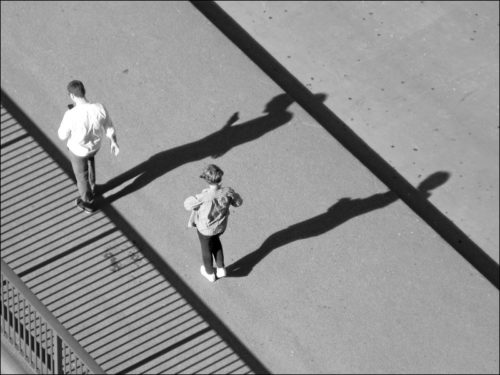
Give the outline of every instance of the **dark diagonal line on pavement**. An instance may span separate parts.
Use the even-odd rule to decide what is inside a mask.
[[[19,141],[29,137],[29,135],[28,134],[24,134],[4,143],[0,145],[0,149],[3,149],[8,147],[15,143],[19,142]]]

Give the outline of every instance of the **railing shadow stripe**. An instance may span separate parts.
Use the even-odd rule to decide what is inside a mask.
[[[11,120],[15,121],[15,119],[6,112],[3,113],[1,113],[1,116],[4,118],[1,118],[0,123],[2,126],[1,130],[3,131],[3,130],[7,129],[12,126],[17,125],[17,121],[13,124],[5,126],[3,126],[3,124]]]
[[[14,144],[20,141],[29,137],[29,136],[27,133],[16,138],[1,144],[0,147],[0,149],[4,149],[9,147]]]
[[[15,210],[10,213],[2,214],[2,218],[6,219],[5,218],[13,215],[36,204],[41,202],[48,197],[44,197],[32,202],[25,205],[20,208],[19,207]],[[52,193],[52,195],[56,196],[54,200],[49,202],[49,204],[60,201],[61,199],[71,195],[75,194],[74,189],[64,195],[60,195],[57,197],[55,193],[61,192],[68,189],[68,187],[64,187]],[[8,208],[15,207],[16,203],[13,204],[6,207],[2,207],[2,211],[3,210],[7,211]],[[67,204],[74,202],[74,198],[67,201]],[[34,209],[36,211],[44,207],[38,207]],[[21,215],[21,216],[15,218],[17,219],[26,215]],[[39,193],[35,193],[34,196]]]
[[[38,188],[28,194],[28,192],[23,192],[20,194],[13,194],[11,197],[3,196],[1,201],[4,212],[3,219],[11,216],[16,215],[13,221],[23,217],[27,212],[30,213],[38,210],[56,202],[58,203],[62,202],[60,197],[67,197],[70,193],[74,195],[74,189],[70,184],[62,183],[57,186],[52,186],[46,190],[42,187],[51,181],[49,180],[41,180],[38,184],[33,186]],[[58,194],[59,199],[53,196],[58,192],[61,192],[65,195]],[[58,178],[56,174],[53,178]],[[74,204],[75,199],[72,200]]]
[[[142,267],[147,267],[148,265],[144,264],[123,274],[120,274],[118,278],[116,278],[116,274],[110,274],[105,272],[108,266],[101,260],[96,262],[87,268],[90,269],[97,267],[104,266],[97,269],[92,275],[102,274],[98,277],[83,285],[79,284],[84,280],[86,281],[90,280],[88,274],[77,279],[70,276],[61,279],[55,280],[55,283],[49,285],[37,291],[45,303],[50,304],[55,303],[55,300],[50,300],[52,297],[63,292],[68,293],[73,293],[72,288],[74,286],[78,286],[79,290],[91,287],[94,284],[105,281],[110,275],[115,279],[111,279],[110,283],[116,282],[134,272],[140,271]],[[56,278],[60,275],[67,275],[72,271],[66,270],[55,274],[51,274],[51,279]],[[71,280],[72,281],[61,286],[60,284],[67,280]],[[36,286],[42,284],[46,280],[41,280]],[[69,260],[72,262],[79,258],[73,258]],[[87,259],[84,263],[85,263],[94,259]],[[151,271],[147,270],[145,274],[149,273]],[[82,273],[79,269],[78,274]],[[86,250],[85,252],[86,256],[88,253]],[[51,293],[45,295],[43,293]]]
[[[84,290],[86,287],[91,290],[83,294],[80,294],[75,298],[71,300],[67,300],[64,304],[53,308],[58,310],[63,309],[67,306],[72,305],[73,310],[77,310],[82,307],[88,304],[89,300],[84,300],[84,297],[91,296],[90,301],[101,298],[110,293],[119,289],[122,285],[118,285],[104,293],[101,292],[98,296],[95,295],[96,293],[95,289],[89,287],[93,285],[100,285],[96,282],[91,283],[79,289]],[[46,303],[47,306],[51,306],[55,304],[68,296],[64,295],[63,296],[55,300]],[[129,292],[128,290],[123,290],[112,297],[115,299],[120,296]],[[155,279],[159,276],[153,274],[152,277],[143,281],[143,285],[147,284],[147,282]],[[150,272],[148,270],[144,274],[140,274],[137,276],[141,276]],[[77,302],[79,301],[82,300],[80,304],[73,305]],[[121,280],[119,278],[110,282],[112,282]],[[151,287],[161,284],[161,282],[159,282]],[[134,271],[138,271],[137,267]],[[44,298],[45,301],[48,298]],[[126,275],[122,276],[125,277]]]
[[[77,239],[86,237],[94,232],[95,228],[90,227],[91,225],[95,226],[99,226],[97,221],[88,223],[84,221],[89,217],[85,216],[85,219],[79,221],[77,220],[71,225],[67,225],[61,228],[60,229],[27,244],[25,244],[17,251],[26,250],[39,242],[42,242],[41,246],[33,248],[29,251],[32,256],[37,252],[46,248],[51,248],[49,253],[62,247]],[[4,246],[5,250],[15,246],[23,242],[26,239],[24,239],[8,246]],[[53,244],[62,240],[66,241],[63,244],[56,248],[52,247]],[[80,236],[79,236],[70,240],[69,235],[80,233]],[[76,229],[63,234],[61,230],[73,228],[72,227]],[[27,256],[25,254],[15,259],[11,260],[12,263]],[[16,269],[21,268],[24,264],[16,266]],[[29,263],[34,260],[30,258],[27,262]],[[75,228],[76,224],[81,224]],[[82,233],[82,229],[87,231]],[[57,256],[52,259],[56,260]],[[99,221],[104,219],[100,218]]]
[[[166,345],[167,342],[175,342],[176,344],[184,339],[180,338],[187,335],[191,335],[191,332],[203,329],[199,326],[207,326],[206,322],[201,321],[180,331],[174,334],[169,336],[163,341],[154,343],[151,339],[146,343],[150,345],[139,352],[132,352],[133,349],[137,349],[144,346],[139,345],[123,353],[121,353],[110,359],[109,360],[103,359],[100,362],[104,364],[104,368],[110,369],[119,367],[123,365],[124,360],[125,360],[132,356],[139,359],[140,358],[148,355],[148,353],[151,353],[152,349],[160,345]],[[157,337],[162,336],[161,332]]]
[[[37,284],[32,284],[33,281],[46,275],[42,273],[36,274],[30,279],[26,278],[26,282],[30,287],[31,289],[36,290],[40,295],[47,290],[54,288],[58,284],[62,283],[75,277],[70,270],[66,269],[57,274],[52,274],[49,279],[43,279]],[[119,234],[117,237],[109,239],[106,238],[106,242],[98,244],[100,247],[108,245],[116,240],[121,240],[123,241],[113,246],[113,248],[120,246],[128,242],[122,238]],[[92,268],[102,263],[101,260],[93,258],[88,258],[81,264],[96,261],[85,268],[77,270],[79,273]],[[53,273],[57,269],[62,268],[76,261],[79,257],[71,258],[61,263],[59,263],[50,268]],[[95,257],[103,256],[109,249],[102,250],[98,248],[99,253]],[[57,279],[58,275],[69,274],[66,278],[61,279]],[[37,290],[37,288],[41,283],[45,284],[43,289]],[[54,284],[49,284],[50,279],[56,279]],[[78,282],[86,278],[86,275],[81,279],[74,282]],[[65,286],[71,286],[71,284],[64,284]]]
[[[25,172],[27,173],[21,175],[14,178],[11,177],[22,171],[17,171],[6,175],[2,175],[1,178],[4,183],[0,184],[2,188],[5,189],[5,187],[14,183],[20,184],[22,179],[28,177],[32,178],[32,180],[22,181],[23,184],[27,184],[40,177],[44,177],[47,173],[47,171],[44,171],[43,168],[51,166],[54,168],[48,171],[54,171],[58,169],[52,162],[48,156],[46,159],[42,159],[41,161],[47,161],[40,166],[36,167],[36,172],[31,171]],[[30,166],[37,164],[39,162],[36,162]],[[36,173],[40,173],[40,175],[34,174]],[[11,181],[7,180],[11,179]]]
[[[9,189],[8,191],[3,191],[1,196],[6,196],[11,192],[15,191],[15,195],[16,198],[25,193],[31,192],[30,197],[33,193],[33,190],[38,190],[41,195],[43,186],[43,193],[47,195],[50,188],[58,186],[62,184],[63,186],[66,182],[68,187],[71,186],[67,180],[59,181],[55,179],[63,175],[61,174],[54,176],[46,176],[47,178],[37,184],[30,184],[31,186],[24,189],[20,191],[16,191],[17,187],[13,189]],[[6,199],[2,199],[2,203],[6,202],[10,200],[10,198]],[[49,183],[53,184],[46,186],[43,185]]]
[[[28,156],[29,155],[25,154],[25,159],[16,163],[11,165],[7,165],[7,163],[4,159],[1,164],[6,166],[0,169],[0,173],[4,173],[8,170],[12,169],[13,168],[18,168],[20,169],[29,167],[31,165],[23,165],[22,163],[26,162],[30,159],[43,154],[45,159],[49,157],[40,149],[41,150],[36,153]]]
[[[22,136],[27,134],[23,128],[19,126],[16,128],[11,129],[13,128],[6,129],[2,128],[1,131],[1,141],[4,142],[8,142],[14,139],[16,139]],[[15,125],[17,124],[12,124]]]
[[[176,348],[181,346],[210,331],[210,327],[206,327],[208,328],[203,329],[168,347],[154,354],[147,357],[141,361],[127,368],[120,370],[120,373],[129,373],[146,363],[158,357],[175,349]]]
[[[80,321],[77,323],[70,326],[68,323],[88,313],[98,307],[105,310],[113,310],[114,314],[123,313],[128,310],[134,307],[133,305],[128,305],[123,308],[119,310],[115,310],[118,306],[122,305],[128,301],[124,300],[122,301],[114,301],[115,303],[110,306],[94,306],[84,311],[78,312],[80,313],[63,321],[63,325],[68,325],[69,329],[73,330],[85,321]],[[151,294],[144,297],[136,302],[141,302],[146,301],[151,298],[165,292],[166,290],[170,289],[170,285],[161,289],[160,289]],[[112,315],[108,315],[92,324],[96,325],[112,318]],[[157,283],[151,288],[149,288],[148,292],[152,292],[153,288],[159,285],[161,286],[161,283]],[[176,294],[175,290],[163,298],[166,298]],[[61,314],[57,314],[61,318],[68,313]],[[137,292],[134,297],[142,293]],[[95,314],[91,317],[97,316],[99,314]]]
[[[96,241],[97,239],[102,238],[117,231],[117,228],[111,228],[111,229],[92,238],[67,250],[60,254],[44,261],[20,273],[19,272],[19,277],[23,278],[22,277],[56,261],[56,260],[66,256]]]
[[[196,371],[190,369],[195,368],[204,362],[208,359],[214,361],[214,356],[228,350],[228,348],[225,344],[223,347],[217,350],[210,352],[204,356],[198,357],[196,362],[192,362],[187,366],[183,368],[177,370],[178,373],[182,373],[187,372],[189,369],[189,373],[208,373],[205,370],[212,366],[217,362],[212,362],[207,365],[207,364],[203,367],[196,369]],[[213,350],[216,348],[214,347],[209,348]],[[227,355],[232,355],[232,352]],[[219,361],[219,358],[215,359]],[[225,357],[221,358],[222,359]]]
[[[40,145],[39,147],[33,140],[30,142],[25,144],[18,148],[22,148],[23,146],[27,146],[32,145],[32,147],[26,150],[23,150],[22,154],[24,154],[37,149],[40,149]],[[17,155],[7,158],[5,158],[5,154],[3,154],[2,157],[2,163],[4,163],[8,164],[9,162],[14,160],[20,156],[18,155]],[[42,152],[44,152],[43,150],[42,148]]]
[[[43,255],[45,255],[56,252],[70,244],[70,242],[74,242],[77,240],[85,238],[92,232],[92,229],[84,228],[89,230],[87,232],[81,233],[81,230],[77,230],[67,233],[66,236],[61,237],[44,244],[37,248],[29,250],[29,255],[32,255],[49,247],[50,251]],[[31,258],[26,261],[14,267],[15,272],[23,272],[19,270],[36,260]],[[26,248],[19,248],[7,255],[4,255],[4,257],[16,255],[18,253],[22,252]],[[9,262],[13,263],[21,260],[26,257],[26,254],[22,254],[13,260],[9,260]],[[80,233],[80,235],[71,239],[69,243],[67,236],[77,233]],[[54,244],[64,239],[66,241],[56,246]],[[103,227],[100,228],[103,229]]]
[[[115,283],[119,283],[121,278],[123,279],[130,275],[135,273],[135,277],[141,277],[151,272],[146,269],[144,273],[136,273],[143,270],[140,269],[148,265],[144,265],[137,268],[129,270],[129,271],[118,278],[114,275],[106,274],[85,285],[78,288],[78,292],[83,292],[86,288],[88,291],[82,294],[78,294],[70,288],[80,283],[74,281],[65,288],[55,290],[47,289],[44,291],[50,291],[50,294],[40,297],[48,307],[54,305],[63,300],[67,301],[62,305],[53,306],[52,308],[56,310],[64,309],[67,306],[73,304],[87,296],[91,296],[90,300],[83,303],[83,302],[76,306],[72,306],[73,309],[83,306],[87,303],[108,293],[108,292],[97,295],[95,289],[96,285],[100,285],[99,282],[105,281],[110,276],[114,276],[115,278],[111,278],[109,282],[110,284]],[[53,300],[50,299],[60,294],[61,296]],[[69,294],[75,298],[67,300]],[[112,289],[112,290],[120,288],[119,286]],[[145,283],[150,280],[144,280]]]
[[[22,228],[18,228],[21,226],[17,224],[17,228],[10,229],[12,230],[17,229],[22,229],[22,233],[11,233],[10,236],[5,235],[2,241],[7,242],[13,240],[27,233],[31,236],[35,236],[42,233],[46,231],[48,227],[53,227],[63,223],[66,221],[66,218],[60,218],[65,214],[71,212],[72,208],[69,207],[64,210],[57,212],[54,216],[48,217],[44,220],[29,226],[27,225]],[[22,243],[25,239],[18,241],[11,245],[9,245],[5,248],[15,247],[15,245]],[[26,245],[27,248],[35,243],[31,243],[31,245]],[[33,233],[28,233],[30,231],[34,231]],[[48,220],[51,219],[51,221]]]
[[[204,373],[214,374],[218,374],[222,373],[222,370],[225,369],[230,368],[230,367],[235,365],[239,362],[238,359],[234,359],[234,356],[232,352],[229,354],[222,357],[223,358],[214,359],[212,364],[210,366],[206,366],[199,369],[198,370],[197,372]],[[219,363],[222,361],[229,360],[233,357],[233,360],[229,361],[229,362],[222,365]],[[211,367],[212,369],[209,368]]]
[[[206,346],[213,347],[221,343],[224,344],[224,342],[218,338],[215,334],[207,338],[201,342],[194,342],[192,345],[188,346],[183,350],[174,355],[170,356],[165,360],[152,366],[152,367],[142,369],[141,372],[146,374],[153,373],[170,373],[171,371],[182,363],[190,360],[199,356],[200,351],[193,351],[196,347],[205,345]],[[195,353],[185,357],[184,357],[175,363],[170,363],[168,367],[161,370],[153,371],[153,369],[161,367],[174,360],[175,358],[187,353]],[[211,344],[209,341],[214,338],[219,340]],[[180,371],[176,371],[176,373],[180,373]]]
[[[17,229],[23,231],[28,230],[32,230],[38,226],[43,224],[43,221],[30,226],[27,225],[35,220],[40,219],[48,214],[54,214],[51,216],[45,217],[45,221],[53,219],[57,216],[61,215],[61,212],[54,213],[56,210],[67,206],[67,202],[64,202],[59,205],[53,208],[49,212],[46,211],[40,214],[36,215],[31,218],[34,220],[27,220],[20,223],[16,223],[15,227],[6,230],[6,231],[2,232],[2,236],[13,231]],[[70,212],[71,208],[68,207],[66,210],[62,211],[63,214]],[[19,235],[22,233],[18,233],[15,235]]]
[[[198,323],[192,326],[190,325],[188,329],[204,323],[202,319],[199,315],[195,314],[195,315],[186,318],[177,323],[173,326],[166,329],[158,330],[157,327],[153,327],[155,332],[159,332],[154,336],[150,337],[146,337],[146,334],[154,330],[147,331],[143,333],[139,332],[135,335],[130,331],[130,340],[134,342],[136,345],[132,347],[128,346],[117,345],[113,345],[108,351],[95,355],[96,361],[100,358],[104,357],[112,353],[116,353],[115,356],[101,363],[104,363],[110,362],[117,358],[144,346],[158,337],[168,335],[172,331],[187,324],[188,323],[195,320],[198,320]],[[185,316],[181,315],[174,318],[169,321],[176,321]],[[149,348],[146,347],[141,353],[149,352]],[[140,342],[141,337],[147,342]]]
[[[81,222],[81,221],[76,215],[72,215],[69,220],[65,218],[61,218],[53,223],[52,222],[51,228],[51,232],[46,229],[42,229],[30,234],[29,237],[21,236],[21,238],[14,242],[8,243],[11,240],[20,237],[20,236],[15,236],[10,238],[2,239],[2,243],[5,249],[13,248],[21,244],[25,248],[29,247],[57,235],[62,235],[63,230],[69,229],[75,226],[75,224]],[[64,223],[68,223],[67,224],[58,229],[57,226]],[[37,235],[45,235],[42,237],[36,238]],[[86,221],[91,221],[90,218],[86,217]],[[32,242],[24,243],[27,241],[31,241]],[[86,222],[82,227],[85,227]]]
[[[24,147],[34,143],[36,142],[31,138],[27,140],[29,141],[24,143],[20,142],[20,143],[17,147],[13,148],[9,148],[8,152],[3,149],[0,150],[2,152],[0,152],[2,159],[7,155],[14,153],[18,151]],[[18,154],[14,157],[19,157],[19,154]],[[39,145],[35,146],[38,147],[38,146]]]
[[[175,312],[183,307],[190,306],[185,303],[172,310],[168,311],[167,315],[161,315],[153,320],[149,320],[141,325],[135,327],[136,331],[137,330],[141,329]],[[120,326],[112,331],[107,333],[107,336],[112,335],[115,342],[119,342],[120,339],[127,337],[129,337],[129,331],[126,331],[119,336],[113,335],[123,330],[124,326]],[[90,349],[91,346],[96,343],[103,340],[104,336],[99,338],[93,340],[95,341],[85,343],[85,347],[89,348],[89,353],[91,354],[109,345],[109,342],[100,345],[100,346]],[[159,307],[149,313],[151,314],[162,310],[166,307],[164,305],[160,305]],[[140,311],[135,311],[137,312],[132,313],[127,316],[123,317],[122,321],[131,317]],[[88,336],[79,338],[80,341],[84,341],[86,337],[87,338],[94,335],[90,335]],[[141,335],[144,333],[141,331]],[[143,331],[146,333],[149,331]],[[182,299],[177,299],[178,301]]]

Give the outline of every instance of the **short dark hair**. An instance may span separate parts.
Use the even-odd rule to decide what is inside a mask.
[[[81,98],[85,97],[85,88],[82,82],[78,80],[74,80],[68,83],[67,87],[68,93],[70,93],[76,96],[77,97]]]
[[[222,177],[224,173],[219,167],[213,164],[211,164],[206,167],[205,167],[200,176],[203,179],[209,183],[212,184],[220,183],[222,179]]]

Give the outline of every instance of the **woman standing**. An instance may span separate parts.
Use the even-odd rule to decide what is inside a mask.
[[[224,258],[222,245],[220,241],[220,237],[226,229],[229,215],[229,206],[239,207],[242,203],[242,199],[232,188],[221,186],[223,171],[216,165],[210,164],[203,171],[200,177],[208,183],[208,188],[204,189],[201,193],[187,198],[184,202],[184,206],[186,210],[191,211],[191,217],[189,221],[188,226],[197,228],[198,235],[201,246],[203,264],[200,269],[201,274],[211,282],[215,282],[216,278],[221,278],[226,276],[226,272],[224,264]],[[216,264],[216,272],[214,275],[213,260]]]

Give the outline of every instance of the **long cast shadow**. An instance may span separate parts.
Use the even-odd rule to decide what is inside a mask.
[[[240,259],[231,265],[227,267],[228,277],[240,277],[247,276],[255,266],[274,250],[298,240],[321,235],[331,230],[349,220],[355,217],[387,206],[399,199],[397,195],[391,191],[376,194],[366,198],[353,199],[351,198],[343,198],[339,200],[323,213],[319,215],[288,227],[270,235],[262,244],[258,249]],[[428,177],[420,184],[418,189],[425,199],[431,196],[430,191],[443,184],[449,179],[449,173],[445,172],[436,172]]]
[[[234,147],[254,140],[271,131],[289,122],[293,116],[287,109],[293,102],[292,98],[286,94],[280,94],[267,103],[265,110],[265,115],[241,124],[233,125],[238,119],[238,113],[233,114],[221,129],[199,140],[158,153],[136,166],[109,181],[100,188],[102,192],[110,191],[128,181],[133,179],[133,182],[105,198],[105,202],[110,203],[124,196],[140,189],[159,177],[184,164],[210,157],[216,158],[223,155]],[[326,100],[326,95],[317,93],[316,97],[320,100]]]

